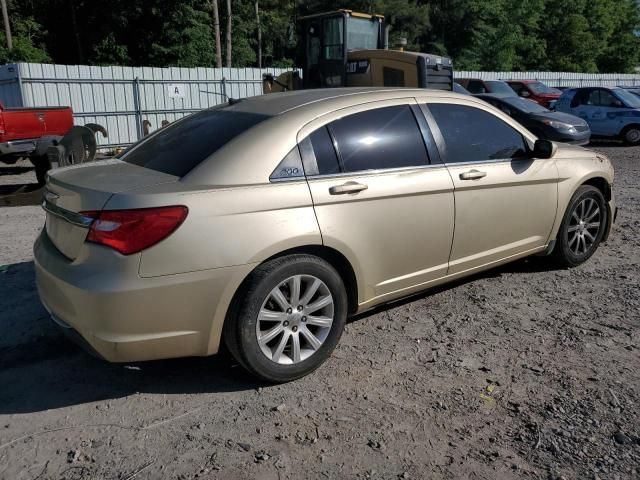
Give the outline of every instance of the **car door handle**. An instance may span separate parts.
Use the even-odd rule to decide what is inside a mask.
[[[349,182],[337,186],[333,186],[329,188],[329,193],[332,195],[338,195],[343,194],[356,193],[368,189],[368,185],[355,182]]]
[[[469,171],[461,173],[459,176],[461,180],[474,180],[482,178],[486,176],[486,172],[484,172],[473,169]]]

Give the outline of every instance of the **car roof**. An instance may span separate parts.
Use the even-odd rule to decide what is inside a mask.
[[[587,86],[583,87],[571,87],[565,91],[580,91],[598,89],[598,88],[610,90],[623,90],[623,88],[615,86]]]
[[[540,80],[530,79],[510,79],[504,81],[508,83],[511,82],[517,82],[526,84],[533,83],[537,83],[541,82]]]
[[[355,100],[366,99],[367,95],[378,99],[389,99],[409,96],[413,95],[426,96],[434,95],[433,90],[425,89],[384,87],[344,87],[342,88],[331,88],[302,90],[267,94],[243,99],[225,107],[233,111],[254,113],[269,116],[276,116],[292,110],[322,102],[330,109],[331,103],[342,104],[347,97],[353,96]],[[437,95],[447,94],[458,97],[460,94],[444,90],[435,90]]]
[[[474,96],[482,98],[482,97],[498,99],[506,99],[513,98],[517,99],[521,98],[517,96],[514,91],[514,95],[509,94],[499,93],[485,93],[475,94]]]

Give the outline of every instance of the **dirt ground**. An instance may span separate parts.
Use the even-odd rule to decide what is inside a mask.
[[[540,258],[521,261],[351,320],[333,357],[314,374],[294,383],[276,386],[258,384],[227,356],[114,366],[93,358],[62,338],[39,303],[34,284],[31,246],[43,222],[43,212],[36,206],[0,208],[0,422],[0,479],[33,479],[293,479],[394,478],[433,479],[640,479],[640,149],[611,144],[594,147],[612,158],[617,173],[615,191],[621,210],[612,236],[586,265],[570,270],[555,270]],[[33,173],[20,165],[0,167],[0,184],[32,182]]]

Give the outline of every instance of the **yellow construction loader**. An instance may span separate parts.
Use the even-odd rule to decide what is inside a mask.
[[[263,92],[268,93],[311,88],[325,88],[349,86],[383,86],[428,88],[446,90],[453,90],[453,69],[451,59],[429,54],[405,51],[402,45],[395,49],[388,49],[388,29],[382,15],[358,13],[345,9],[331,12],[306,16],[299,19],[299,40],[297,62],[301,70],[286,72],[277,77],[265,75],[263,79]]]

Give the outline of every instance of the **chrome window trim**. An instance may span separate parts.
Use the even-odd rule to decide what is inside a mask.
[[[76,226],[84,228],[89,228],[92,223],[93,223],[94,219],[62,208],[57,206],[45,199],[42,203],[41,206],[46,212],[62,219]]]
[[[514,158],[496,159],[480,160],[476,160],[464,162],[451,162],[443,164],[448,167],[452,167],[460,165],[471,165],[484,164],[503,163],[517,161],[531,161],[535,160],[535,157],[512,157]]]
[[[369,170],[362,170],[355,172],[342,172],[334,174],[330,174],[307,176],[306,181],[312,181],[318,179],[325,179],[349,177],[376,176],[391,173],[398,173],[416,171],[431,169],[445,168],[445,164],[433,164],[429,165],[415,166],[385,169]]]

